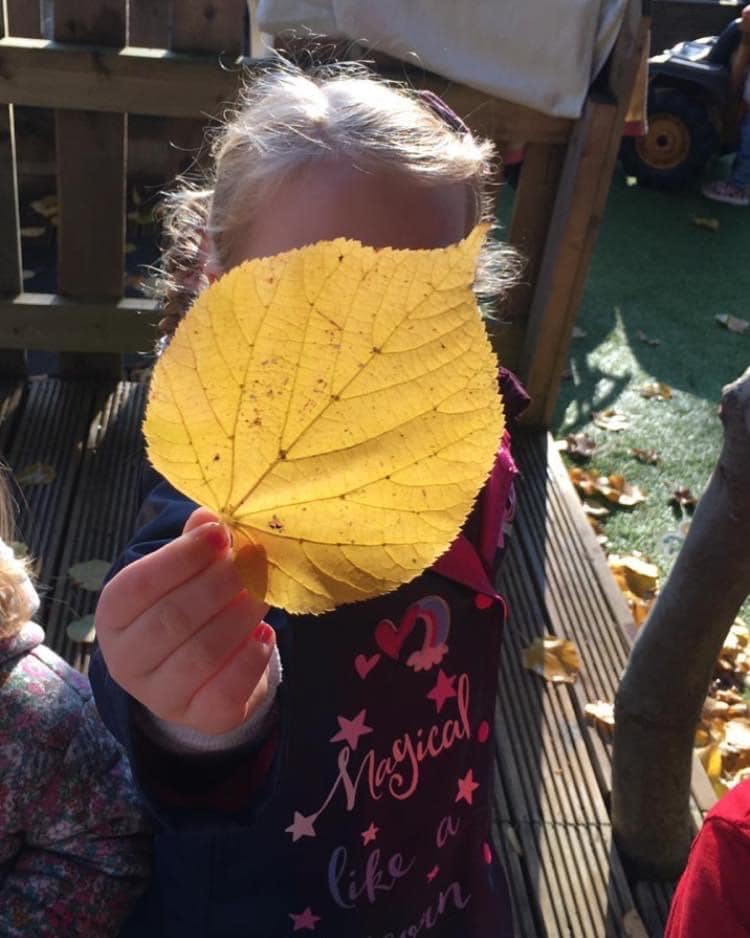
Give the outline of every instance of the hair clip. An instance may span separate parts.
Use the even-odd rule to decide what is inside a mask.
[[[423,103],[440,119],[449,127],[456,132],[462,134],[470,134],[470,130],[468,126],[458,114],[439,96],[430,90],[417,90],[417,94]]]

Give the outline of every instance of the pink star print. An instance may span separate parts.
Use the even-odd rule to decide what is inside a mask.
[[[306,816],[301,815],[298,811],[294,811],[293,823],[284,830],[291,833],[293,842],[296,842],[303,837],[316,837],[314,826],[316,815]]]
[[[436,683],[432,690],[427,695],[428,698],[434,700],[436,707],[436,712],[439,714],[446,700],[447,699],[458,696],[454,686],[456,675],[449,676],[440,668]]]
[[[314,914],[309,906],[300,914],[294,914],[290,913],[290,917],[294,923],[293,931],[296,932],[302,930],[314,931],[317,923],[321,917]]]
[[[345,741],[354,752],[357,748],[358,742],[360,737],[372,732],[372,728],[365,724],[366,710],[362,709],[353,720],[338,716],[337,718],[340,728],[339,732],[331,738],[331,742]]]
[[[363,839],[363,845],[365,846],[374,841],[376,837],[379,832],[379,829],[372,821],[367,830],[363,831],[361,835]]]
[[[456,802],[463,800],[469,805],[473,805],[473,793],[480,785],[473,780],[473,770],[469,769],[464,778],[458,780],[458,792],[455,799]]]

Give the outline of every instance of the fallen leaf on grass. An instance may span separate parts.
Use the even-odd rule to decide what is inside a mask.
[[[716,232],[720,227],[719,219],[713,218],[696,216],[692,216],[691,219],[692,223],[697,227]]]
[[[243,263],[202,292],[155,365],[144,427],[150,461],[181,493],[217,513],[231,529],[237,557],[255,561],[243,564],[249,590],[261,584],[267,602],[291,612],[324,612],[344,603],[386,594],[430,566],[454,541],[492,465],[503,426],[501,402],[497,392],[497,363],[470,287],[486,229],[479,225],[461,244],[433,250],[376,250],[342,238]]]
[[[716,322],[724,327],[731,332],[739,334],[745,333],[750,327],[750,322],[746,320],[727,314],[715,315]]]
[[[687,487],[679,487],[673,491],[668,503],[672,507],[685,510],[691,512],[695,509],[698,500]]]
[[[609,501],[623,507],[632,507],[646,500],[646,495],[638,486],[627,483],[624,477],[619,474],[613,474],[607,477],[600,477],[598,481],[598,490]]]
[[[650,465],[658,465],[660,458],[658,454],[655,450],[647,450],[639,448],[633,448],[631,451],[632,454],[639,462]]]
[[[572,339],[583,338],[587,336],[587,332],[583,329],[578,326],[574,326],[571,335]]]
[[[645,495],[639,487],[627,483],[623,476],[619,474],[613,474],[609,476],[602,476],[578,467],[571,467],[568,471],[569,477],[580,494],[585,498],[598,495],[611,503],[624,507],[632,507],[645,500]]]
[[[655,600],[658,589],[658,568],[637,555],[622,555],[612,554],[608,559],[608,564],[617,584],[627,603],[636,627],[640,627],[646,619]]]
[[[638,330],[636,334],[638,340],[652,347],[656,347],[662,344],[660,339],[651,338],[641,330]]]
[[[563,440],[556,441],[556,446],[558,450],[568,453],[571,458],[585,460],[590,459],[596,451],[597,445],[595,441],[585,433],[580,433],[576,434],[570,434]]]
[[[68,569],[68,575],[77,587],[93,592],[97,592],[101,589],[105,577],[111,566],[111,561],[96,559],[75,564]]]
[[[610,510],[605,506],[590,499],[584,499],[582,503],[584,512],[587,516],[595,518],[601,518],[610,514]]]
[[[596,536],[596,540],[602,548],[607,544],[609,539],[606,535],[602,526],[597,518],[587,514],[587,520]]]
[[[528,648],[522,650],[522,663],[523,667],[534,672],[552,683],[575,683],[580,667],[580,660],[576,646],[572,641],[545,634],[544,638],[535,638]]]
[[[628,416],[613,409],[608,409],[603,411],[594,413],[593,420],[595,425],[602,429],[613,432],[618,432],[630,428],[630,420]]]
[[[81,643],[93,643],[96,637],[95,622],[95,614],[88,614],[68,624],[66,631],[67,636],[73,641]]]
[[[27,466],[21,470],[16,475],[16,479],[19,485],[23,486],[40,485],[46,485],[51,483],[56,477],[56,471],[53,466],[45,463],[35,463]]]
[[[613,554],[608,559],[608,564],[616,579],[622,581],[621,586],[630,591],[640,598],[649,598],[655,595],[658,588],[659,569],[655,564],[651,563],[636,555],[621,555]]]
[[[668,400],[672,398],[672,391],[670,387],[664,383],[654,382],[650,382],[643,385],[640,389],[640,395],[647,399]]]

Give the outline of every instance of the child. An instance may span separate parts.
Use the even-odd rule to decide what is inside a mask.
[[[738,130],[738,146],[729,177],[725,180],[719,180],[707,183],[701,190],[706,197],[713,200],[743,207],[750,205],[750,5],[743,8],[740,24],[742,39],[732,63],[730,84],[735,91],[742,91],[742,113]]]
[[[462,535],[432,569],[391,594],[313,618],[268,609],[243,591],[231,561],[228,533],[213,517],[161,482],[146,499],[142,528],[102,594],[96,615],[100,650],[92,665],[92,682],[102,715],[128,751],[158,824],[156,873],[151,889],[127,928],[126,935],[270,938],[308,931],[330,938],[382,938],[429,933],[437,938],[502,938],[513,934],[506,881],[491,844],[492,736],[500,636],[506,610],[492,583],[496,552],[514,470],[506,445]],[[202,285],[243,261],[342,236],[379,248],[431,249],[457,242],[492,211],[486,194],[491,153],[436,96],[408,92],[372,79],[361,69],[344,68],[307,76],[289,66],[253,79],[243,103],[214,145],[214,183],[204,191],[178,196],[169,227],[174,245],[164,264],[181,275],[164,300],[169,329]],[[506,374],[503,382],[507,415],[517,412],[526,396]],[[507,272],[507,249],[499,248],[503,270],[484,262],[481,275],[494,291]]]
[[[750,934],[750,897],[748,893],[748,870],[750,866],[750,779],[739,784],[720,799],[707,815],[701,830],[693,843],[687,866],[676,890],[664,938],[703,938],[709,934],[726,938],[744,938]]]
[[[73,938],[103,938],[115,934],[146,882],[148,847],[140,808],[122,752],[99,720],[86,679],[43,645],[44,632],[30,620],[40,604],[23,563],[16,559],[10,546],[9,501],[4,479],[0,476],[0,767],[0,933],[7,938]]]

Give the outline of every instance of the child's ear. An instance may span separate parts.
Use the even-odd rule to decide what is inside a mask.
[[[213,283],[223,275],[223,271],[219,262],[216,256],[215,250],[211,246],[207,246],[208,248],[205,252],[206,258],[203,269],[203,273],[209,285]]]

